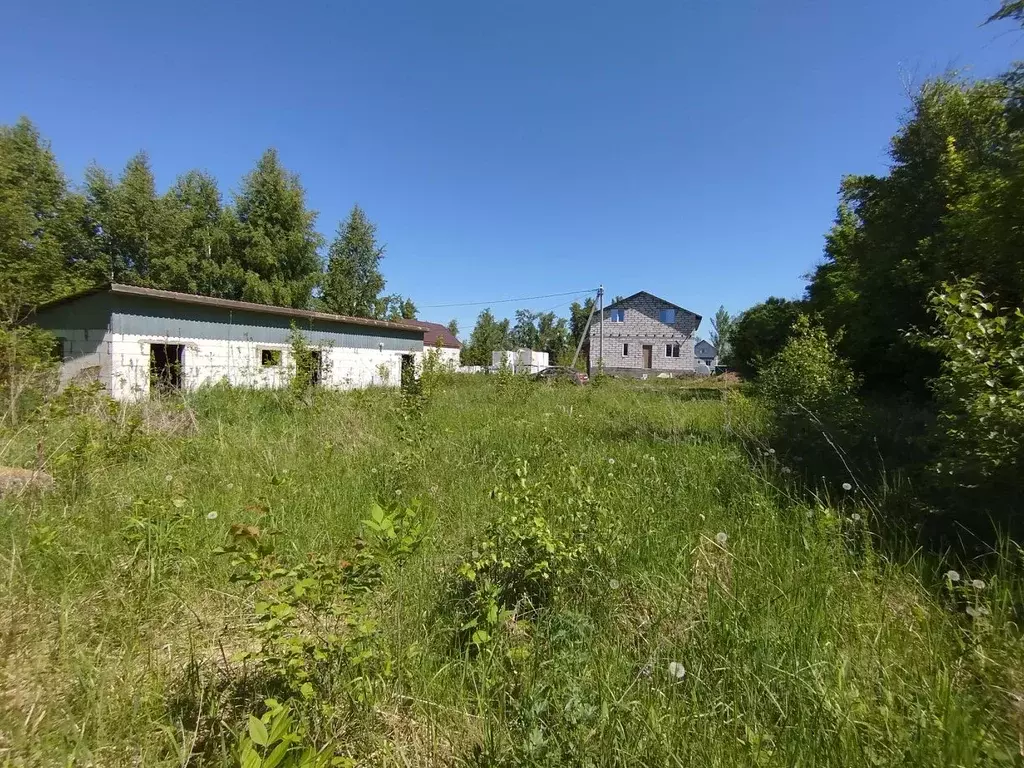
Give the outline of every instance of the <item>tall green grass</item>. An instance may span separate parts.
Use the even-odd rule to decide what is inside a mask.
[[[238,685],[251,670],[231,659],[252,646],[252,597],[230,578],[228,558],[214,554],[236,523],[274,532],[279,555],[299,562],[312,551],[338,561],[350,557],[371,505],[420,498],[428,523],[422,548],[399,569],[389,569],[370,599],[379,657],[369,695],[356,702],[343,690],[323,692],[338,710],[304,736],[359,765],[1017,765],[1024,650],[1018,629],[1020,551],[1009,543],[999,560],[949,581],[942,565],[917,557],[887,560],[873,543],[870,510],[851,493],[828,504],[804,502],[773,455],[749,455],[734,434],[758,430],[758,409],[735,393],[709,399],[668,386],[609,381],[579,389],[466,378],[438,383],[422,402],[384,391],[323,394],[305,405],[276,392],[204,391],[188,402],[196,427],[178,431],[175,413],[60,409],[3,436],[3,464],[31,467],[41,449],[58,482],[54,493],[4,499],[0,510],[0,765],[139,765],[228,764],[248,713],[262,714],[264,690]],[[574,476],[599,500],[615,536],[542,611],[509,619],[502,635],[482,651],[459,645],[450,607],[452,578],[492,521],[512,511],[491,491],[516,486],[515,467],[527,460],[527,481],[546,484],[540,515],[567,502]]]

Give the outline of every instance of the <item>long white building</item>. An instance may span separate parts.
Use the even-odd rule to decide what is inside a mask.
[[[62,384],[74,380],[99,381],[116,400],[137,400],[147,397],[154,388],[189,390],[222,381],[238,386],[275,387],[288,383],[294,369],[290,341],[293,326],[302,333],[312,349],[315,363],[311,376],[319,385],[336,388],[357,388],[371,385],[400,386],[404,367],[412,371],[423,351],[424,329],[413,321],[397,323],[114,284],[48,304],[38,310],[31,321],[55,334],[60,344]]]

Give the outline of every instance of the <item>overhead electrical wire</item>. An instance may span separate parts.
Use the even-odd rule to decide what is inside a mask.
[[[420,309],[429,309],[453,307],[475,306],[528,301],[557,297],[583,295],[589,293],[596,292],[598,288],[592,288],[543,295],[486,301],[462,302],[431,305],[421,305]]]

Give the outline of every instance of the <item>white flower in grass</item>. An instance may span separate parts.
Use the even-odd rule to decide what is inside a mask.
[[[209,520],[213,520],[217,519],[218,515],[218,512],[214,511],[210,511],[212,512],[207,513],[206,518]]]
[[[166,480],[164,481],[169,483],[173,481],[173,475],[169,474],[167,474],[164,479]]]
[[[844,491],[851,491],[852,489],[852,484],[848,482],[845,482],[841,484]]]
[[[971,583],[972,587],[979,590],[985,589],[986,584],[983,580],[979,579],[974,579]]]
[[[790,467],[784,466],[780,469],[783,474],[789,474],[791,471]]]
[[[720,532],[715,535],[715,540],[717,544],[723,547],[727,544],[728,539],[728,535],[724,532]]]
[[[857,513],[853,513],[851,516],[851,520],[856,523],[861,521],[861,516]]]
[[[945,578],[952,582],[960,582],[961,576],[957,571],[953,570],[949,570],[944,574]]]
[[[230,491],[233,490],[234,486],[234,484],[232,483],[228,483],[226,487],[226,490]]]
[[[609,464],[613,465],[615,463],[615,459],[611,457],[610,456],[607,460]]]
[[[989,615],[989,610],[983,606],[967,606],[966,613],[974,619],[980,618]]]
[[[769,448],[768,453],[770,455],[774,455],[776,454],[776,450],[773,448]]]
[[[620,585],[619,581],[615,579],[610,579],[609,584],[610,589],[615,590],[619,589]]]
[[[678,680],[682,680],[685,676],[686,672],[684,665],[681,663],[673,661],[668,666],[668,670],[670,675]]]

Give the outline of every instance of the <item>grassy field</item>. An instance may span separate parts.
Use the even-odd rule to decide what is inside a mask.
[[[819,501],[786,484],[793,474],[756,446],[758,410],[737,393],[615,381],[585,388],[551,387],[492,376],[440,383],[422,399],[381,391],[323,395],[305,404],[278,393],[208,390],[181,407],[117,410],[83,400],[57,402],[44,418],[2,435],[0,463],[28,468],[44,457],[57,489],[0,500],[0,765],[141,766],[271,764],[276,748],[282,765],[419,765],[936,766],[1017,765],[1024,690],[1024,650],[1013,617],[1021,595],[1017,549],[948,578],[945,566],[920,558],[886,559],[872,538],[869,508],[855,493]]]

